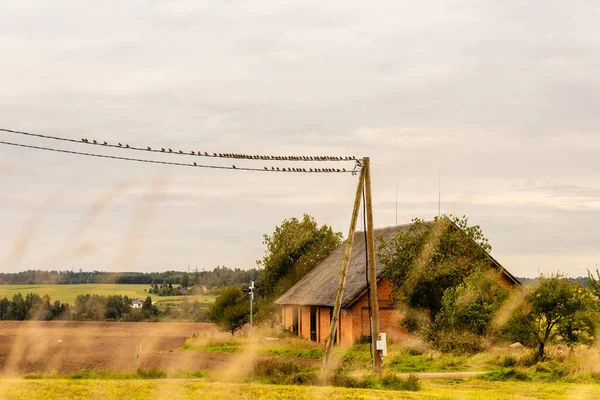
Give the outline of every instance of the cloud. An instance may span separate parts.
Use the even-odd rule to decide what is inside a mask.
[[[541,266],[551,251],[567,270],[581,271],[582,253],[595,255],[590,228],[598,222],[599,118],[600,74],[595,4],[573,6],[557,1],[512,5],[462,1],[453,3],[388,1],[374,5],[353,1],[341,4],[310,1],[280,2],[236,2],[153,1],[141,3],[55,1],[49,6],[28,0],[0,5],[0,49],[7,55],[0,78],[0,109],[5,127],[78,138],[83,137],[202,151],[279,154],[334,154],[372,157],[376,225],[388,225],[395,220],[395,186],[398,181],[401,204],[400,222],[437,214],[438,172],[442,172],[442,209],[470,215],[489,233],[496,257],[529,251],[541,261],[516,257],[512,260]],[[0,233],[0,252],[8,254],[15,233],[43,209],[44,199],[58,187],[67,187],[70,193],[41,222],[19,265],[34,268],[55,255],[102,192],[126,179],[140,184],[110,202],[85,235],[97,245],[94,255],[82,250],[76,268],[109,268],[121,245],[117,239],[126,236],[146,184],[165,170],[173,178],[151,214],[152,224],[143,232],[143,248],[129,267],[147,270],[186,268],[187,264],[249,266],[262,254],[261,237],[286,218],[308,212],[346,233],[355,183],[354,177],[303,176],[195,170],[132,164],[1,147],[0,181],[3,186],[2,206],[4,223]],[[528,266],[515,265],[516,272],[537,273]]]

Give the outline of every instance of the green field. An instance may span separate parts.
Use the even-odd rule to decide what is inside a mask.
[[[73,284],[71,285],[0,285],[0,298],[10,298],[19,292],[23,295],[30,293],[35,293],[41,296],[48,294],[52,301],[57,300],[65,303],[74,304],[76,296],[80,294],[113,295],[120,295],[127,296],[131,298],[138,298],[145,299],[149,294],[144,291],[149,289],[151,285],[145,284]],[[155,295],[150,295],[153,301],[157,301],[162,305],[169,303],[175,304],[181,301],[185,298],[189,300],[197,300],[207,303],[212,303],[214,300],[214,296],[205,295],[189,296],[175,296],[163,297]]]
[[[3,399],[110,399],[129,399],[134,400],[157,399],[267,399],[271,400],[288,399],[350,399],[354,400],[365,399],[529,399],[543,398],[547,400],[564,399],[600,399],[600,385],[591,384],[496,382],[441,380],[423,383],[423,389],[418,392],[409,392],[323,387],[291,386],[208,382],[201,380],[186,380],[174,379],[152,380],[74,380],[64,379],[10,380],[0,380],[0,391]]]

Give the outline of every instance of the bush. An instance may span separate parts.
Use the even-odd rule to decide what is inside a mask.
[[[385,375],[381,380],[381,385],[386,389],[392,390],[415,391],[420,391],[421,387],[419,379],[415,376],[411,375],[405,380],[400,378],[395,375]]]
[[[351,388],[374,389],[382,389],[404,391],[419,391],[421,387],[418,378],[411,374],[407,379],[402,379],[395,375],[389,374],[379,378],[372,376],[358,377],[349,375],[349,371],[343,368],[338,368],[334,373],[331,382],[333,386]]]
[[[500,364],[503,367],[513,367],[517,364],[517,360],[513,357],[511,356],[504,356]]]
[[[360,378],[349,375],[347,370],[343,368],[339,368],[334,371],[334,373],[332,377],[331,384],[338,387],[357,388],[364,388],[364,382]]]
[[[437,332],[431,339],[432,345],[442,352],[451,353],[463,353],[472,354],[480,352],[485,349],[484,348],[483,338],[471,332],[443,332],[445,333]]]
[[[314,367],[304,367],[295,362],[274,360],[264,360],[258,362],[254,367],[251,379],[264,383],[272,384],[295,385],[313,385],[317,383],[319,379],[318,372]]]
[[[476,378],[483,380],[494,381],[526,381],[531,379],[526,372],[512,368],[507,369],[502,369],[504,370],[490,372],[486,374],[480,375]]]

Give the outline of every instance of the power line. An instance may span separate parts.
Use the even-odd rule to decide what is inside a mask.
[[[0,144],[18,147],[56,152],[65,154],[78,155],[101,158],[112,159],[145,163],[169,165],[187,167],[203,168],[248,171],[269,172],[313,173],[350,173],[355,174],[357,167],[351,170],[335,168],[311,168],[285,167],[269,167],[258,168],[238,167],[234,165],[230,166],[206,165],[197,164],[196,162],[192,163],[183,163],[144,159],[106,155],[102,154],[90,153],[67,150],[39,146],[27,145],[24,144],[0,141]]]
[[[352,161],[359,162],[355,156],[287,156],[265,155],[254,155],[234,153],[220,153],[204,151],[189,151],[175,150],[169,147],[165,147],[153,148],[149,146],[143,147],[130,146],[128,143],[122,143],[112,144],[105,141],[90,140],[86,138],[82,138],[79,140],[74,139],[28,132],[13,130],[0,127],[0,131],[33,137],[75,143],[139,151],[181,155],[220,158],[255,160],[288,161],[316,162],[333,161],[339,162],[342,161]]]

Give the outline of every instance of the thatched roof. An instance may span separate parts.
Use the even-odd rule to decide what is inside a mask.
[[[284,294],[275,301],[275,304],[312,305],[333,307],[339,283],[339,279],[346,243],[346,241],[334,249],[332,253]],[[366,256],[364,231],[356,231],[350,260],[342,303],[343,308],[349,307],[366,292]],[[376,245],[382,239],[388,241],[401,232],[408,231],[412,223],[400,225],[374,229]],[[507,279],[515,284],[519,284],[518,280],[507,271],[494,259],[488,255],[492,265],[500,269]],[[382,277],[384,266],[377,258],[376,267],[378,280]],[[452,224],[455,228],[459,229],[456,225]]]
[[[276,300],[277,304],[316,305],[327,306],[333,306],[339,282],[339,278],[346,245],[345,241],[340,245],[325,259],[284,294]],[[346,307],[366,291],[366,267],[364,231],[357,231],[355,234],[350,261],[348,268],[346,284],[342,301],[342,307]],[[376,244],[380,237],[388,241],[396,236],[399,232],[408,230],[411,224],[407,224],[374,229]],[[377,259],[376,266],[377,275],[379,279],[383,271],[383,266]]]

